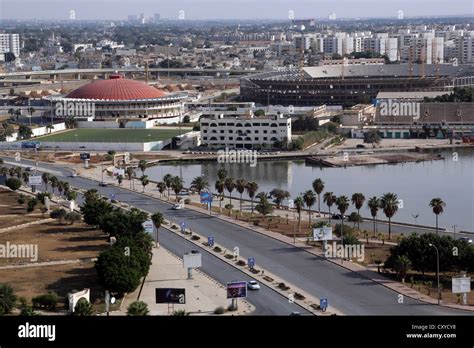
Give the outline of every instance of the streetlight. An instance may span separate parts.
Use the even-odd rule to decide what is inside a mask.
[[[420,214],[418,213],[416,214],[412,214],[413,219],[414,217],[415,223],[415,227],[416,231],[414,232],[417,232],[417,226],[418,228],[417,222],[417,218],[418,218]]]
[[[436,251],[437,257],[437,281],[438,299],[438,306],[440,303],[440,296],[441,298],[440,290],[440,286],[439,269],[439,253],[438,249],[434,244],[430,243],[429,245],[430,247],[434,247]]]

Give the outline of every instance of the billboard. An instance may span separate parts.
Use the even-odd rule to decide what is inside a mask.
[[[212,195],[208,192],[202,192],[200,196],[200,202],[203,204],[210,204],[208,203],[212,202]]]
[[[30,186],[33,185],[41,185],[42,183],[42,176],[37,175],[33,175],[28,177],[28,182]]]
[[[90,160],[90,153],[81,153],[80,155],[80,159],[83,160]]]
[[[38,149],[40,146],[40,142],[38,141],[25,141],[21,142],[21,148],[24,149]]]
[[[115,168],[113,170],[113,175],[114,177],[118,177],[120,174],[123,178],[125,175],[125,169]]]
[[[332,240],[333,239],[332,232],[332,227],[325,227],[321,228],[313,228],[313,240],[316,241]]]
[[[195,251],[191,251],[183,255],[183,264],[184,268],[197,268],[202,266],[201,254],[199,252]]]
[[[147,219],[142,225],[146,233],[153,234],[155,231],[155,226],[152,220],[151,219]]]
[[[235,282],[227,283],[227,298],[230,299],[246,298],[247,296],[247,282],[245,281],[241,281],[239,282]]]
[[[471,290],[471,277],[453,277],[452,280],[452,293],[469,293]]]
[[[155,288],[155,295],[156,303],[158,304],[163,303],[184,304],[186,303],[185,290],[184,288]]]

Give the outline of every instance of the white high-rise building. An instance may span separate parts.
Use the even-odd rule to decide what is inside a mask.
[[[0,34],[0,61],[4,61],[5,57],[4,54],[10,52],[14,54],[16,58],[19,58],[20,52],[20,45],[19,34]]]

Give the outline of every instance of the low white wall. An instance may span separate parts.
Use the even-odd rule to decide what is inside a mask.
[[[85,151],[107,151],[111,150],[120,151],[126,151],[130,152],[133,151],[142,152],[157,151],[161,150],[170,143],[170,139],[165,141],[159,141],[143,143],[135,143],[99,142],[41,142],[41,147],[46,150],[62,150]]]
[[[62,123],[58,123],[53,125],[54,129],[53,127],[50,131],[45,125],[44,127],[32,128],[32,138],[39,136],[43,136],[44,135],[53,133],[67,129],[66,128],[66,126],[64,122]],[[18,133],[15,133],[11,136],[6,138],[7,143],[8,142],[12,142],[16,141],[18,137]],[[27,139],[30,140],[32,139]]]

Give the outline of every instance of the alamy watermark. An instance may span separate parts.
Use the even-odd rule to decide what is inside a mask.
[[[59,117],[79,116],[86,117],[91,117],[95,115],[95,103],[89,102],[71,102],[64,100],[65,101],[55,103],[55,115]]]
[[[17,258],[30,259],[31,262],[36,262],[38,259],[38,244],[14,244],[7,241],[5,244],[0,244],[0,258],[8,258],[6,259]]]
[[[364,244],[337,244],[335,241],[331,244],[327,244],[325,251],[325,258],[337,258],[352,259],[356,259],[359,263],[365,259],[365,248]]]
[[[405,102],[397,100],[388,99],[379,102],[378,105],[380,112],[380,116],[406,116],[411,117],[415,120],[420,118],[420,103],[416,102]]]
[[[257,155],[258,155],[256,150],[229,150],[227,147],[225,150],[221,150],[217,151],[217,155],[218,155],[217,159],[218,163],[244,163],[249,164],[252,168],[256,167],[257,163]]]

